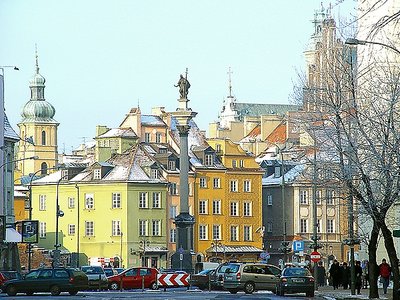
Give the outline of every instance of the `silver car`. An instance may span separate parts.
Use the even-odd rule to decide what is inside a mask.
[[[102,267],[98,266],[82,266],[81,269],[87,276],[88,278],[89,288],[92,289],[100,289],[98,290],[104,289],[108,289],[108,282],[107,277]]]
[[[231,293],[236,294],[239,290],[243,290],[246,294],[250,294],[257,290],[267,290],[275,292],[276,286],[280,279],[281,271],[278,267],[272,265],[257,263],[231,263],[226,271],[225,271],[223,284],[224,288]]]

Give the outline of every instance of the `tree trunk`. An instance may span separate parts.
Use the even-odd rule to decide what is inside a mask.
[[[397,292],[398,291],[400,287],[399,278],[399,265],[396,251],[392,235],[392,233],[388,228],[384,221],[381,227],[382,233],[384,238],[385,246],[385,247],[387,251],[390,262],[391,267],[393,276],[393,300],[399,300],[399,296]]]
[[[374,221],[373,228],[371,232],[371,234],[368,246],[369,266],[369,298],[379,298],[378,287],[377,281],[379,272],[378,269],[377,261],[376,256],[378,240],[379,232],[380,231],[376,221]]]

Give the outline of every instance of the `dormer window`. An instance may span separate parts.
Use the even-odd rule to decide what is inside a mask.
[[[161,133],[157,132],[156,135],[156,143],[161,143],[161,139],[162,137]]]
[[[93,175],[93,179],[96,180],[102,179],[101,178],[101,169],[94,169]]]
[[[159,173],[158,169],[151,169],[151,178],[154,179],[158,179],[159,177]]]
[[[175,170],[176,169],[175,162],[176,161],[171,160],[169,161],[168,162],[168,170]]]
[[[68,169],[64,169],[66,170],[62,170],[61,177],[62,175],[62,180],[67,180],[68,178]]]
[[[160,148],[159,151],[160,154],[167,153],[167,149],[165,148]]]
[[[205,156],[204,165],[207,166],[212,166],[213,164],[213,155],[211,154],[206,154]]]

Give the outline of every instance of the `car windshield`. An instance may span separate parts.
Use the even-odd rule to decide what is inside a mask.
[[[311,274],[309,270],[305,268],[288,268],[284,270],[283,275],[286,276],[311,276]]]
[[[210,273],[210,272],[214,270],[215,269],[207,269],[205,270],[204,270],[198,273],[200,275],[206,275]]]
[[[102,268],[101,267],[93,266],[84,266],[86,267],[82,267],[82,271],[86,273],[87,274],[103,274],[104,272]]]
[[[230,264],[232,265],[227,265],[222,272],[222,268],[221,267],[221,272],[232,273],[237,273],[239,269],[240,265],[236,264]]]

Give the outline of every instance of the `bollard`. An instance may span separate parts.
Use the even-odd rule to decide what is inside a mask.
[[[98,288],[99,293],[101,290],[101,274],[99,274]]]
[[[213,272],[209,272],[208,275],[208,289],[210,293],[211,290],[211,273]]]
[[[123,288],[122,280],[122,276],[120,276],[120,285],[119,283],[120,288],[120,292],[122,292]]]
[[[145,283],[144,276],[142,276],[142,293],[144,291],[145,287]]]

